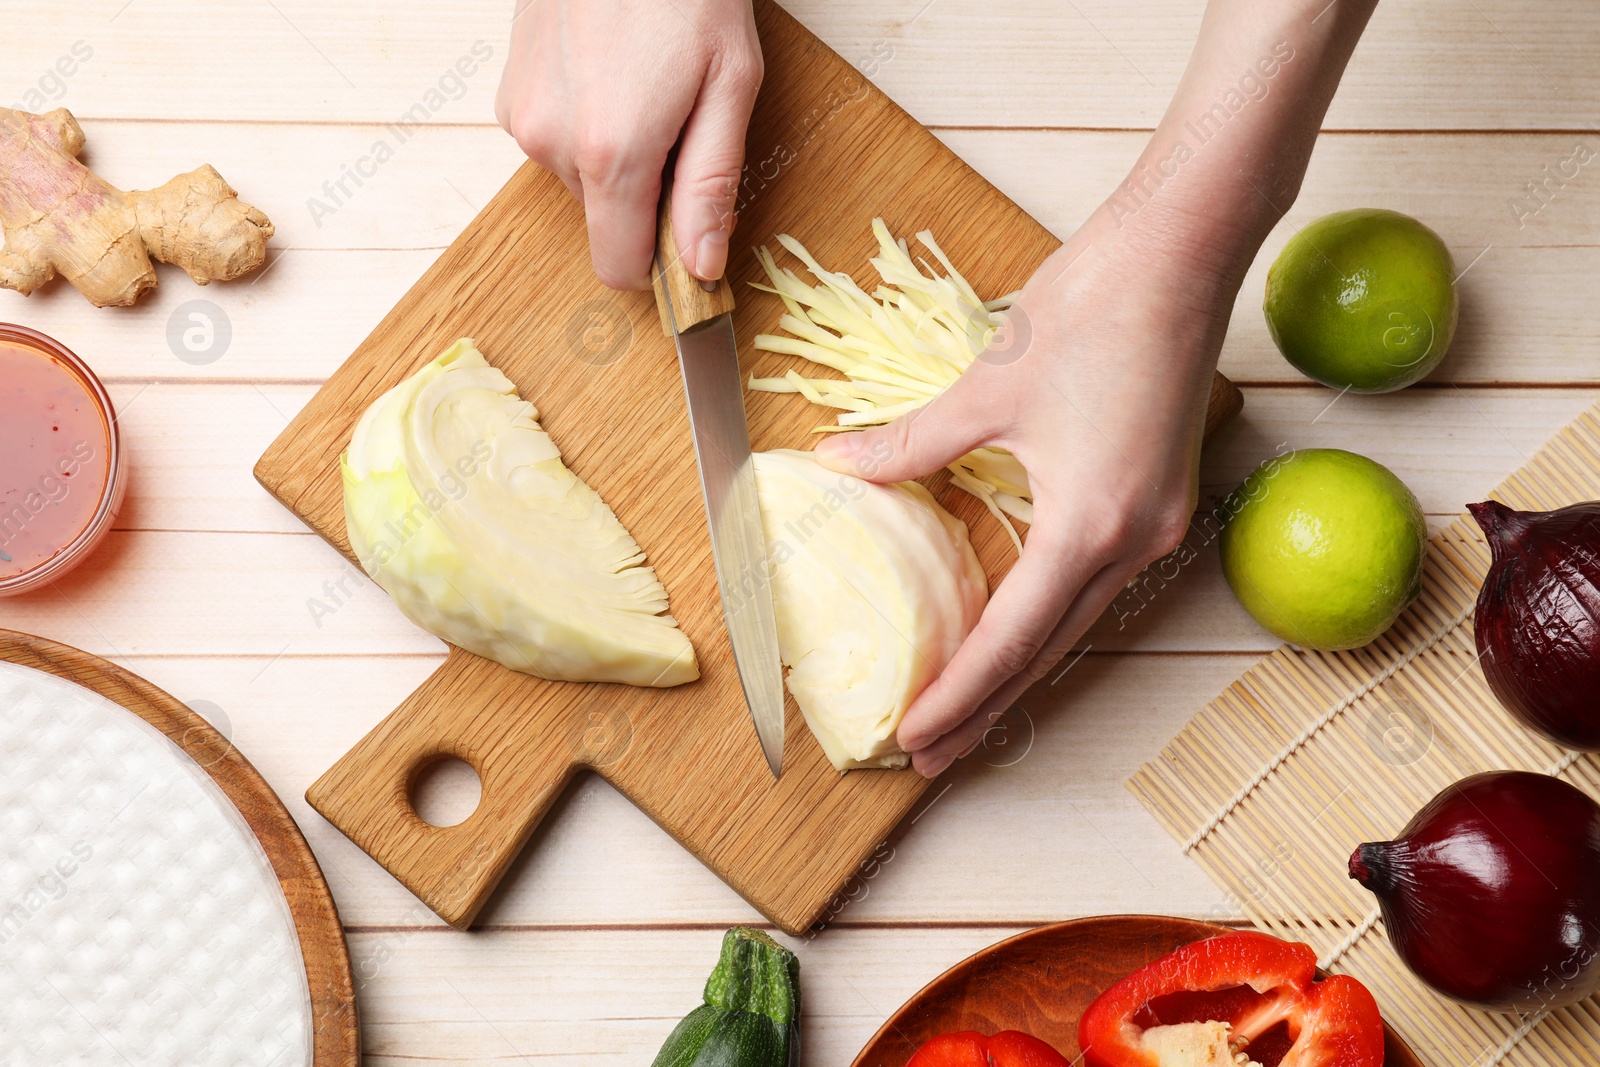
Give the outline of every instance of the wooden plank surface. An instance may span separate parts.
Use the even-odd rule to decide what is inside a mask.
[[[1069,913],[1139,910],[1231,917],[1235,910],[1198,871],[1168,870],[1170,848],[1122,785],[1125,777],[1179,728],[1188,712],[1255,658],[1251,655],[1139,656],[1135,671],[1126,657],[1089,653],[1069,674],[1071,699],[1044,690],[1008,728],[993,735],[980,759],[962,764],[912,814],[916,820],[891,836],[874,875],[850,886],[835,921],[849,923],[1034,922]],[[480,918],[479,927],[759,922],[759,915],[602,780],[589,777],[571,787],[539,830],[538,847],[524,854]],[[437,665],[438,657],[340,657],[332,673],[327,658],[290,655],[279,657],[127,657],[129,666],[215,717],[270,781],[309,782],[324,770],[328,753],[347,749]],[[385,926],[436,920],[409,894],[306,805],[302,796],[284,791],[284,802],[301,823],[350,922]],[[1054,843],[1043,867],[1032,851],[1039,819],[1049,820]],[[1077,858],[1092,858],[1103,870],[1079,871]],[[314,688],[320,696],[314,703],[301,695]]]
[[[78,39],[95,49],[59,97],[84,120],[91,163],[120,184],[149,185],[209,160],[278,224],[273,265],[256,281],[199,290],[168,269],[156,298],[135,310],[95,313],[60,285],[27,300],[0,291],[0,316],[61,336],[112,381],[136,454],[123,537],[59,592],[0,602],[0,621],[99,651],[228,722],[234,737],[302,823],[349,925],[372,1063],[560,1061],[638,1065],[696,996],[724,925],[756,914],[605,784],[591,778],[561,798],[541,831],[540,863],[519,864],[485,913],[488,930],[453,935],[298,799],[318,771],[438,665],[443,647],[410,629],[371,588],[316,627],[305,604],[343,565],[250,482],[249,462],[303,403],[515,169],[520,157],[489,117],[510,14],[505,0],[385,5],[365,1],[198,6],[171,0],[56,5],[33,0],[9,6],[1,98],[16,103]],[[1208,456],[1208,492],[1283,439],[1353,448],[1390,464],[1439,517],[1493,485],[1593,398],[1600,368],[1594,356],[1600,184],[1586,168],[1519,230],[1506,202],[1586,138],[1600,73],[1589,57],[1600,15],[1592,4],[1384,0],[1332,111],[1301,199],[1250,274],[1225,349],[1223,369],[1249,383],[1245,421]],[[1272,643],[1244,619],[1216,579],[1197,572],[1192,597],[1179,587],[1140,616],[1147,651],[1102,656],[1100,645],[1031,708],[1041,748],[1010,770],[969,762],[829,932],[794,944],[807,966],[806,1063],[845,1063],[897,1004],[948,965],[1029,923],[1125,908],[1214,918],[1237,914],[1119,784],[1215,692]],[[919,2],[801,0],[790,10],[852,60],[893,47],[875,81],[1031,214],[1062,236],[1107,192],[1155,119],[1191,41],[1200,0],[969,3],[939,0],[918,18]],[[1457,349],[1424,387],[1355,404],[1302,380],[1272,352],[1257,310],[1267,258],[1307,218],[1362,203],[1414,212],[1443,234],[1462,267],[1493,245],[1463,278],[1464,318]],[[496,55],[349,203],[316,225],[306,205],[480,38]],[[172,311],[196,297],[226,309],[235,331],[229,351],[207,366],[179,361],[165,339]],[[613,878],[585,863],[596,840],[616,853]]]
[[[52,635],[101,655],[141,655],[167,648],[214,656],[441,655],[444,645],[407,622],[381,592],[260,490],[249,474],[249,465],[314,392],[307,386],[178,383],[113,386],[123,430],[140,462],[130,483],[128,502],[105,549],[57,584],[54,594],[0,602],[0,617],[19,628]],[[1222,495],[1281,443],[1294,447],[1352,446],[1402,473],[1433,517],[1452,517],[1495,484],[1496,473],[1518,466],[1549,434],[1588,406],[1589,393],[1574,389],[1416,389],[1391,397],[1343,397],[1321,388],[1248,388],[1245,412],[1208,449],[1202,465],[1202,498]],[[1144,586],[1144,599],[1127,598],[1086,639],[1100,651],[1268,651],[1277,643],[1254,624],[1225,590],[1211,545],[1195,534],[1199,559],[1167,586]],[[374,701],[375,713],[397,704]]]
[[[485,69],[444,90],[429,118],[444,122],[482,121],[504,53],[508,10],[503,0],[391,8],[373,4],[291,0],[235,5],[203,18],[184,0],[85,0],[69,18],[48,2],[11,8],[7,44],[9,91],[17,100],[80,39],[95,53],[66,83],[72,106],[93,117],[175,117],[241,121],[392,122],[420,101],[477,41],[493,51]],[[1203,5],[1199,0],[1079,0],[1065,5],[1046,0],[934,0],[930,2],[795,0],[792,12],[851,62],[872,68],[875,80],[926,125],[1149,127],[1159,118],[1189,54]],[[1600,25],[1600,10],[1582,0],[1526,5],[1513,0],[1405,0],[1381,5],[1328,118],[1330,127],[1400,129],[1588,128],[1600,74],[1587,59]],[[173,49],[183,51],[183,78],[171,77]]]
[[[20,319],[61,339],[113,380],[213,380],[320,382],[334,370],[510,176],[522,156],[495,126],[432,127],[418,133],[337,212],[313,219],[306,202],[383,133],[382,127],[292,124],[238,127],[212,122],[94,122],[86,119],[92,161],[113,181],[134,186],[159,183],[188,165],[207,160],[272,217],[278,230],[266,270],[239,283],[196,291],[178,271],[162,269],[163,287],[137,307],[105,316],[85,316],[77,292],[58,286],[27,299],[0,291],[0,318]],[[1419,133],[1331,133],[1320,140],[1301,198],[1270,237],[1243,287],[1222,357],[1222,369],[1239,382],[1305,382],[1274,350],[1259,311],[1267,266],[1292,233],[1315,216],[1357,204],[1379,204],[1417,215],[1442,235],[1462,269],[1463,323],[1452,351],[1427,384],[1600,383],[1600,362],[1586,357],[1600,329],[1600,306],[1576,280],[1600,273],[1600,182],[1585,168],[1535,214],[1514,215],[1509,202],[1529,203],[1526,184],[1570,154],[1581,139],[1600,152],[1600,137],[1581,133]],[[1136,157],[1146,135],[1137,131],[936,129],[942,140],[1059,237],[1070,233],[1107,194]],[[230,320],[233,340],[212,363],[185,363],[168,343],[167,325],[179,306],[198,297],[215,303]],[[773,240],[747,227],[736,236],[736,246]]]
[[[1494,484],[1492,471],[1532,454],[1554,425],[1563,424],[1587,407],[1590,391],[1581,388],[1507,387],[1416,389],[1384,397],[1337,396],[1321,387],[1247,387],[1244,412],[1209,445],[1201,462],[1201,497],[1228,492],[1264,455],[1283,443],[1296,447],[1334,446],[1359,434],[1374,458],[1406,474],[1426,511],[1451,516]],[[311,537],[305,526],[264,494],[251,476],[250,465],[309,400],[316,387],[270,383],[164,382],[115,384],[109,388],[119,412],[119,428],[142,461],[115,528],[128,531],[281,532]]]

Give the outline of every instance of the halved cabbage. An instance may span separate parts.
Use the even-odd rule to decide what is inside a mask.
[[[775,450],[754,455],[755,473],[769,555],[781,659],[789,669],[786,684],[831,763],[838,769],[906,766],[910,758],[896,744],[895,732],[914,698],[942,671],[978,620],[987,601],[986,577],[969,543],[966,526],[942,509],[926,489],[913,482],[882,486],[823,468],[809,451]]]
[[[534,405],[519,398],[511,380],[488,364],[471,339],[461,339],[423,369],[375,401],[359,421],[341,464],[349,540],[365,571],[387,591],[407,617],[438,637],[516,670],[555,680],[613,682],[662,688],[698,678],[694,649],[667,611],[667,594],[637,543],[598,494],[563,466],[559,450],[538,423]]]

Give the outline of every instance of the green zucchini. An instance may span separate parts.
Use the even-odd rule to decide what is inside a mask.
[[[799,960],[764,932],[734,927],[724,935],[719,962],[705,983],[704,1004],[690,1012],[675,1028],[652,1063],[652,1067],[797,1067],[799,1060],[799,1025],[800,1005]]]

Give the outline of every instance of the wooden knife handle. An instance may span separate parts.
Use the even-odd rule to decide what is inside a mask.
[[[678,333],[684,333],[734,309],[734,300],[731,288],[725,276],[714,283],[706,283],[692,275],[681,259],[671,225],[671,180],[664,177],[658,213],[658,230],[655,259],[652,263],[652,282],[663,333],[670,338],[674,335],[674,322]]]

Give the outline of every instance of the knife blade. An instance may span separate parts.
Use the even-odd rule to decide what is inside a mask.
[[[671,232],[668,189],[663,191],[656,258],[652,278],[664,330],[673,338],[677,350],[706,509],[721,602],[738,673],[762,751],[775,778],[781,776],[784,735],[784,697],[765,536],[760,513],[732,319],[733,296],[725,279],[709,289],[682,265]]]

